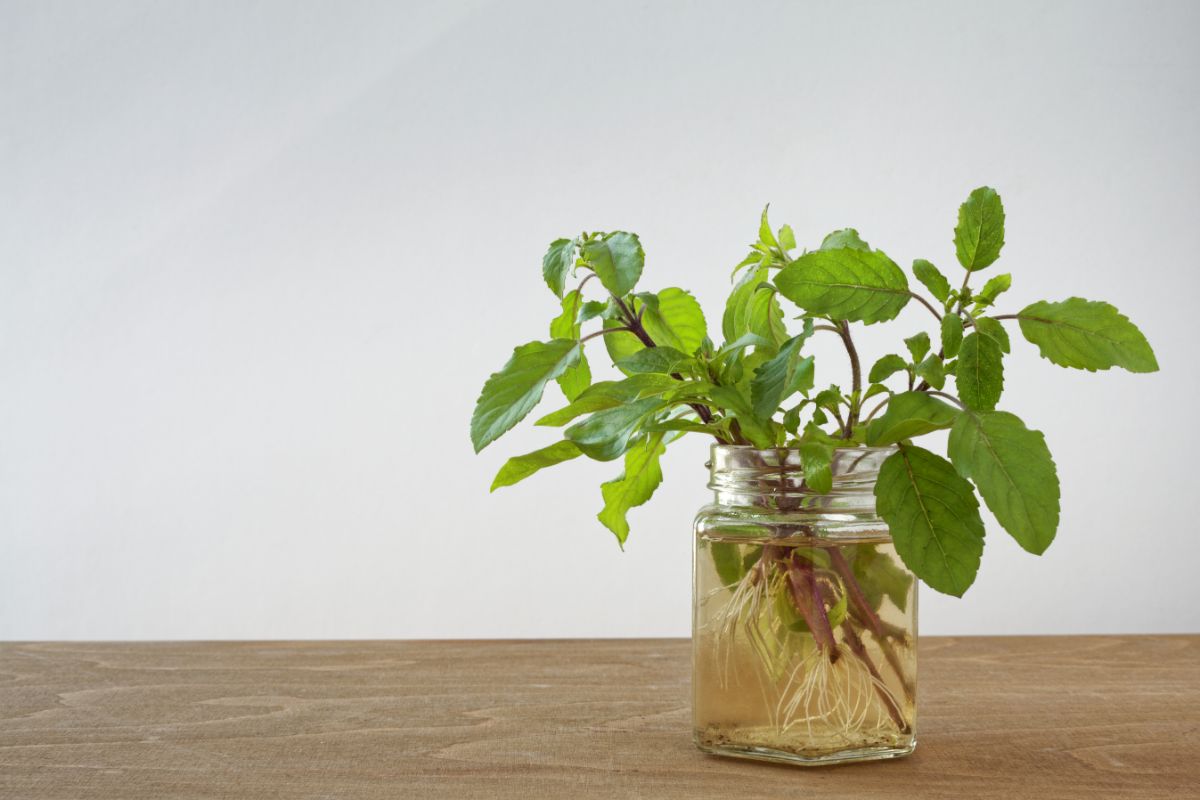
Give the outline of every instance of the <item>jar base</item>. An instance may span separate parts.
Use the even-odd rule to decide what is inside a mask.
[[[760,745],[742,744],[730,741],[713,741],[701,731],[697,730],[694,734],[695,745],[702,751],[712,755],[800,766],[814,767],[900,758],[910,755],[916,748],[916,737],[903,744],[882,744],[832,751],[795,752]]]

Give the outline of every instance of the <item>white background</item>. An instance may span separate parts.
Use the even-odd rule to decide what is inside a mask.
[[[646,289],[680,285],[696,292],[716,329],[731,267],[753,239],[763,203],[813,247],[827,231],[851,224],[903,264],[923,256],[952,271],[955,209],[971,188],[987,182],[1004,196],[1009,239],[997,268],[1016,275],[1003,309],[1074,294],[1113,301],[1146,331],[1163,368],[1157,375],[1069,372],[1039,359],[1033,346],[1015,341],[1003,405],[1047,433],[1063,479],[1063,517],[1057,542],[1042,559],[1027,555],[992,523],[980,578],[964,600],[922,594],[924,633],[1198,631],[1200,624],[1195,342],[1200,198],[1200,5],[1193,3],[589,3],[0,3],[0,638],[483,637],[687,635],[691,517],[706,498],[703,441],[680,441],[666,459],[667,479],[650,505],[637,511],[625,553],[596,521],[600,484],[621,466],[578,461],[489,496],[490,479],[506,457],[549,443],[555,432],[526,425],[475,457],[467,424],[480,385],[518,343],[544,337],[556,304],[540,279],[540,258],[549,240],[585,229],[635,229],[647,247]],[[894,326],[871,328],[860,342],[868,362],[930,321],[915,303]],[[818,343],[818,377],[847,383],[836,340]]]

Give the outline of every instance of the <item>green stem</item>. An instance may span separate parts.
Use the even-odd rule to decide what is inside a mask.
[[[911,297],[917,300],[921,303],[937,318],[940,324],[942,316],[935,308],[935,307],[924,298],[915,292],[910,291],[909,293]]]
[[[614,328],[605,328],[582,337],[578,340],[581,344],[591,339],[602,336],[614,333],[626,331],[632,331],[632,329],[627,327],[618,327]]]
[[[847,351],[851,363],[852,377],[852,383],[851,402],[843,432],[843,438],[848,440],[851,436],[854,426],[857,422],[861,402],[858,398],[861,392],[862,384],[861,366],[856,348],[853,342],[848,321],[843,320],[840,324],[840,334]]]

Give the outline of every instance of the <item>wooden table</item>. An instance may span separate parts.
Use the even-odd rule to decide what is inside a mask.
[[[7,800],[181,798],[767,798],[1039,798],[1200,798],[1200,636],[1116,637],[925,638],[920,642],[919,748],[906,760],[815,769],[784,767],[704,756],[691,744],[688,707],[689,645],[686,640],[589,640],[583,641],[0,644],[0,798]]]

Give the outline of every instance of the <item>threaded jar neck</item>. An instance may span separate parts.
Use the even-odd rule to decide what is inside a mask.
[[[874,487],[883,461],[895,451],[894,447],[851,447],[835,450],[831,461],[832,491],[824,494],[816,493],[807,483],[800,450],[795,448],[760,449],[740,445],[712,445],[708,488],[713,489],[718,505],[753,506],[770,508],[780,511],[826,509],[847,509],[863,510],[874,505]]]

